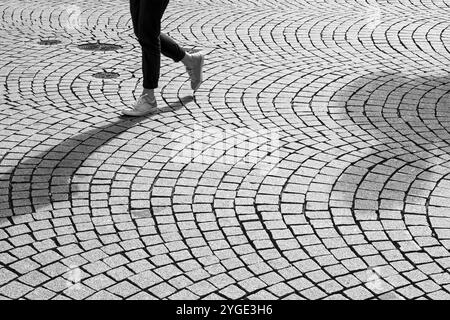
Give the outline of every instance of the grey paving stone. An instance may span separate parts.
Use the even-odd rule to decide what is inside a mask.
[[[137,273],[137,274],[142,272],[145,271],[153,269],[154,267],[151,263],[146,260],[138,260],[140,261],[136,261],[129,264],[127,264],[127,267],[131,269],[133,272]]]
[[[169,283],[178,289],[182,289],[194,283],[184,275],[180,275],[182,276],[179,276],[170,280],[169,279]]]
[[[83,300],[95,293],[94,292],[94,291],[82,284],[79,283],[69,287],[65,290],[64,289],[64,294],[68,297],[75,300]]]
[[[276,300],[277,298],[276,296],[265,290],[261,290],[249,296],[249,300]]]
[[[441,290],[428,294],[429,297],[434,300],[448,300],[450,299],[450,295],[446,292],[442,290]]]
[[[46,251],[41,253],[40,253],[32,257],[35,261],[44,266],[52,263],[61,259],[63,257],[56,252],[54,251]]]
[[[344,290],[345,295],[346,295],[353,300],[365,300],[370,298],[373,297],[373,294],[368,290],[362,286],[357,286],[359,287],[352,288],[345,291]]]
[[[140,292],[126,299],[129,300],[136,300],[140,301],[151,300],[157,300],[159,299],[150,294],[145,292]]]
[[[11,265],[11,268],[15,271],[21,274],[25,274],[33,270],[35,270],[39,268],[40,266],[39,264],[28,258],[26,258],[26,259],[18,261]]]
[[[109,271],[107,273],[108,276],[119,282],[132,276],[134,274],[129,269],[124,266],[123,266],[116,268]]]
[[[177,291],[177,289],[165,282],[163,282],[161,283],[148,289],[149,292],[160,299],[162,299],[166,298],[171,295]]]
[[[243,297],[246,293],[245,291],[234,285],[230,285],[230,286],[220,290],[220,293],[229,299],[236,300],[237,300]]]
[[[122,298],[121,298],[116,295],[110,293],[106,291],[99,291],[97,292],[88,298],[86,299],[89,300],[100,301],[104,300],[108,301],[117,300],[122,300]]]
[[[166,280],[177,276],[184,273],[175,266],[169,265],[167,266],[162,267],[152,270],[156,273],[161,277]]]
[[[4,268],[1,268],[0,271],[0,285],[3,285],[11,281],[16,278],[17,278],[17,274],[16,274],[13,272]]]
[[[81,256],[91,262],[93,262],[104,259],[108,256],[104,253],[104,252],[99,249],[93,249],[95,250],[88,251],[81,254]]]
[[[272,273],[263,274],[265,275],[260,276],[260,279],[267,284],[270,285],[276,284],[282,282],[284,279],[276,273],[274,272],[270,272]]]
[[[321,290],[321,289],[314,287],[313,287],[300,292],[300,294],[309,300],[315,300],[320,299],[326,297],[326,293]]]
[[[415,299],[419,297],[424,295],[424,292],[420,290],[412,285],[405,287],[398,290],[398,292],[402,295],[407,299]]]
[[[0,256],[0,262],[4,263],[5,265],[13,263],[15,261],[17,261],[17,258],[13,257],[11,254],[7,253],[1,253]]]
[[[101,261],[95,261],[97,262],[90,263],[83,266],[84,271],[85,270],[89,273],[93,275],[95,275],[109,271],[111,268],[105,263]]]
[[[187,300],[189,301],[198,300],[199,297],[188,290],[184,289],[177,292],[169,297],[169,300],[176,300],[174,301],[181,300]]]
[[[314,286],[314,285],[312,282],[305,278],[299,278],[297,279],[291,280],[287,283],[297,291],[301,291]]]
[[[89,287],[97,292],[115,284],[116,282],[112,279],[103,274],[98,274],[100,275],[95,276],[83,281],[83,283]]]
[[[18,280],[25,284],[33,287],[37,287],[42,284],[42,283],[47,281],[51,279],[50,278],[41,272],[37,271],[31,271],[31,272],[18,278]]]
[[[268,291],[279,297],[282,297],[287,295],[293,293],[294,290],[288,285],[284,283],[277,283],[279,284],[272,285],[272,286],[268,288]]]
[[[175,39],[182,37],[188,50],[204,49],[206,56],[204,83],[193,97],[183,67],[163,59],[157,112],[139,119],[120,117],[122,108],[135,102],[141,84],[139,45],[133,32],[121,32],[130,20],[127,1],[69,3],[65,0],[53,7],[41,0],[14,1],[2,8],[0,78],[6,86],[0,94],[0,297],[35,299],[40,295],[45,299],[180,299],[220,299],[246,297],[250,299],[447,299],[450,280],[446,272],[450,267],[450,175],[449,116],[445,108],[448,52],[443,50],[442,23],[448,20],[444,1],[402,1],[402,5],[354,0],[349,11],[349,2],[290,0],[277,7],[269,0],[240,2],[241,11],[221,0],[212,2],[180,0],[180,7],[168,6],[163,25]],[[75,47],[87,39],[124,46],[105,61],[105,53],[86,52]],[[92,75],[103,70],[117,72],[118,78],[99,80]],[[72,270],[79,270],[79,289],[69,288]],[[413,26],[431,11],[434,25]],[[67,20],[67,8],[75,9],[77,17]],[[39,39],[62,40],[60,44],[48,45]],[[397,29],[407,22],[413,27]],[[418,39],[427,39],[426,47]]]
[[[134,285],[127,281],[122,281],[108,288],[107,291],[120,297],[125,298],[129,297],[136,293],[140,291],[140,289]]]
[[[423,281],[416,284],[421,290],[427,293],[438,291],[440,288],[441,287],[434,282],[430,280],[425,280],[427,281]]]
[[[73,284],[69,282],[69,281],[61,276],[58,277],[53,279],[43,285],[45,288],[57,293],[61,293],[65,290],[70,286]]]
[[[13,281],[8,283],[0,288],[0,294],[6,297],[8,297],[12,299],[16,299],[24,297],[26,294],[33,290],[33,288],[27,285],[21,283],[15,280]]]
[[[208,282],[204,280],[203,281],[190,285],[187,289],[195,294],[200,296],[202,297],[206,296],[211,293],[216,291],[217,290],[213,285]]]
[[[323,290],[328,294],[332,294],[341,291],[343,288],[337,281],[333,280],[329,280],[318,285],[321,287],[322,291]]]
[[[53,298],[56,294],[53,292],[44,288],[40,287],[39,287],[34,290],[26,295],[25,298],[31,300],[38,300],[40,301],[45,300],[49,300]]]
[[[142,289],[145,289],[160,283],[164,281],[164,280],[152,271],[148,270],[150,271],[145,271],[136,275],[130,277],[129,280],[135,284]]]
[[[21,259],[31,256],[37,253],[35,249],[34,249],[30,246],[24,246],[22,247],[21,247],[11,250],[11,253],[18,258]]]

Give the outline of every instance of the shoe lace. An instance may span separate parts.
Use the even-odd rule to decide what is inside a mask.
[[[190,77],[192,78],[193,76],[193,70],[194,72],[193,68],[187,67],[186,68],[187,72]]]
[[[151,98],[150,98],[149,94],[144,94],[146,95],[142,95],[139,99],[139,102],[146,102],[151,103],[155,102],[156,98],[155,97]]]
[[[141,105],[146,102],[151,103],[152,103],[157,99],[151,99],[148,94],[144,94],[146,95],[141,95],[138,99],[134,106],[134,108],[138,108]]]

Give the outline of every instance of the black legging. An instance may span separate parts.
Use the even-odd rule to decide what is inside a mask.
[[[153,89],[157,88],[160,74],[161,53],[177,62],[181,61],[185,56],[185,51],[172,39],[161,32],[161,20],[168,4],[170,0],[130,0],[130,7],[134,31],[142,48],[142,52],[143,86],[147,89]]]

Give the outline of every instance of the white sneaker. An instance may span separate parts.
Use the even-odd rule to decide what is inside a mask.
[[[122,113],[127,116],[131,116],[138,117],[146,115],[153,112],[157,110],[157,103],[156,98],[151,99],[149,95],[147,93],[146,95],[142,95],[134,105],[133,107],[123,110]]]
[[[203,81],[203,69],[205,57],[202,53],[198,52],[191,55],[192,59],[193,62],[191,66],[186,66],[186,69],[190,77],[191,83],[191,87],[194,91],[198,90]]]

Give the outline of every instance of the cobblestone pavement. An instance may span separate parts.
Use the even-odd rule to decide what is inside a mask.
[[[38,299],[450,299],[450,6],[445,0],[172,0],[165,17],[164,29],[190,51],[202,49],[208,53],[204,86],[193,96],[183,66],[163,59],[159,113],[136,119],[120,117],[120,111],[133,102],[141,87],[140,49],[132,33],[127,0],[93,1],[0,0],[0,83],[0,298]],[[78,45],[97,42],[122,46],[88,52]]]

